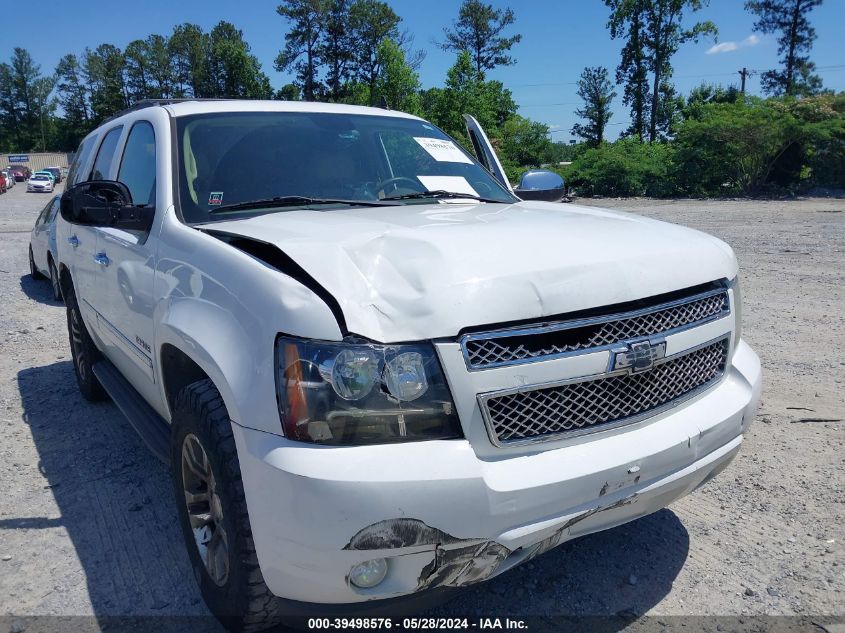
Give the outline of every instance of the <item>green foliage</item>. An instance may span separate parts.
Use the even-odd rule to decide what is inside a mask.
[[[612,38],[625,37],[628,41],[622,51],[622,60],[617,70],[617,80],[625,80],[625,103],[631,106],[632,126],[628,132],[639,138],[645,137],[646,128],[645,117],[648,113],[647,130],[649,141],[669,138],[677,121],[677,111],[681,104],[670,81],[673,71],[671,60],[682,44],[708,36],[716,36],[718,30],[711,21],[698,22],[689,26],[684,26],[684,18],[702,8],[706,0],[605,0],[605,4],[612,10],[608,24]],[[651,79],[650,94],[646,103],[645,86],[649,72]]]
[[[407,64],[404,53],[400,47],[392,40],[385,38],[378,47],[378,61],[381,71],[375,81],[373,101],[378,103],[383,97],[390,108],[417,115],[421,114],[420,82],[418,74]]]
[[[815,184],[844,186],[842,166],[845,162],[845,97],[826,95],[799,101],[788,99],[750,99],[733,103],[712,103],[701,106],[696,117],[686,120],[679,128],[676,140],[677,150],[677,182],[681,190],[692,195],[756,194],[777,188],[793,188]]]
[[[313,100],[321,88],[317,78],[319,41],[322,36],[325,5],[321,0],[284,0],[276,9],[279,15],[287,20],[289,27],[284,37],[284,46],[275,59],[274,66],[277,71],[294,70],[298,84],[302,89],[305,100]]]
[[[816,7],[822,4],[822,0],[747,0],[745,8],[755,14],[757,18],[753,28],[760,33],[778,35],[778,52],[781,56],[782,69],[771,70],[764,73],[761,81],[764,91],[768,94],[794,96],[805,96],[820,93],[822,86],[821,78],[813,74],[815,66],[804,53],[809,52],[816,37],[815,29],[809,23],[808,14]]]
[[[572,133],[582,138],[589,144],[595,146],[599,145],[603,142],[606,126],[612,116],[611,104],[617,93],[612,90],[612,85],[608,77],[608,72],[606,68],[600,67],[591,68],[587,67],[583,71],[579,80],[577,94],[584,102],[583,108],[576,110],[575,114],[585,120],[585,123],[578,123],[573,126]]]
[[[466,50],[471,55],[476,71],[479,75],[498,66],[514,64],[514,60],[507,52],[522,39],[519,33],[506,38],[502,34],[505,29],[514,23],[515,17],[511,8],[497,9],[478,0],[464,0],[460,8],[458,20],[454,22],[452,29],[444,29],[446,40],[441,46],[444,50],[459,53]]]
[[[54,78],[42,76],[40,68],[25,49],[15,47],[9,64],[0,63],[0,143],[14,150],[25,151],[37,149],[43,150],[51,139],[55,129],[52,118],[55,110],[55,104],[48,99],[54,85]]]
[[[670,145],[661,143],[644,143],[634,139],[625,139],[612,143],[606,143],[596,148],[587,149],[563,173],[569,187],[575,188],[579,195],[624,196],[646,196],[663,197],[675,193],[671,177],[674,151]]]
[[[426,116],[446,132],[460,141],[467,149],[471,146],[466,136],[463,113],[472,113],[491,138],[498,138],[500,128],[516,111],[517,107],[509,90],[505,89],[502,83],[497,81],[485,81],[483,74],[478,73],[468,52],[464,51],[459,54],[455,64],[449,69],[445,87],[423,95],[422,103]]]
[[[552,144],[548,137],[549,129],[547,125],[527,119],[518,115],[514,115],[505,121],[499,130],[497,150],[510,162],[520,167],[531,166],[537,167],[546,162],[552,160]]]

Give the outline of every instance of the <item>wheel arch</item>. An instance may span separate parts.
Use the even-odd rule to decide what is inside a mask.
[[[227,408],[230,418],[237,421],[243,419],[243,402],[250,371],[250,354],[245,352],[251,347],[251,343],[233,317],[216,307],[194,299],[183,299],[172,303],[155,330],[161,394],[171,421],[177,395],[184,386],[206,378],[212,382],[219,392]]]

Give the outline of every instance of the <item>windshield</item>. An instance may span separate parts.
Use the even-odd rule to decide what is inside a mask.
[[[46,181],[50,180],[50,178],[44,175],[37,175],[32,178],[32,180],[39,181]]]
[[[251,113],[242,112],[188,116],[176,119],[179,179],[179,200],[184,221],[192,223],[265,213],[273,207],[272,198],[307,197],[299,206],[309,206],[320,200],[332,200],[331,208],[344,208],[342,201],[390,201],[386,203],[399,205],[450,199],[448,192],[458,194],[452,201],[460,201],[472,196],[502,203],[516,202],[515,198],[472,158],[444,133],[434,126],[423,121],[396,117],[331,113],[275,112]],[[265,206],[237,208],[240,203],[267,201]],[[438,192],[428,200],[424,192]],[[284,209],[296,207],[288,199]]]

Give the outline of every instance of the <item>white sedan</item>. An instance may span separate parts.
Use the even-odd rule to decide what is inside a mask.
[[[60,206],[60,196],[54,196],[40,213],[32,230],[29,249],[30,274],[35,280],[44,277],[49,279],[52,287],[53,299],[59,302],[62,298],[57,269],[55,264],[57,251],[56,244],[56,219]]]
[[[27,192],[52,192],[54,187],[53,180],[49,177],[38,173],[28,180],[27,185]]]

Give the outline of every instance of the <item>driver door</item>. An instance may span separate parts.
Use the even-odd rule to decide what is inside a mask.
[[[513,194],[513,189],[497,156],[486,134],[476,119],[472,116],[468,114],[463,115],[468,135],[472,143],[474,151],[479,162],[498,180]]]

